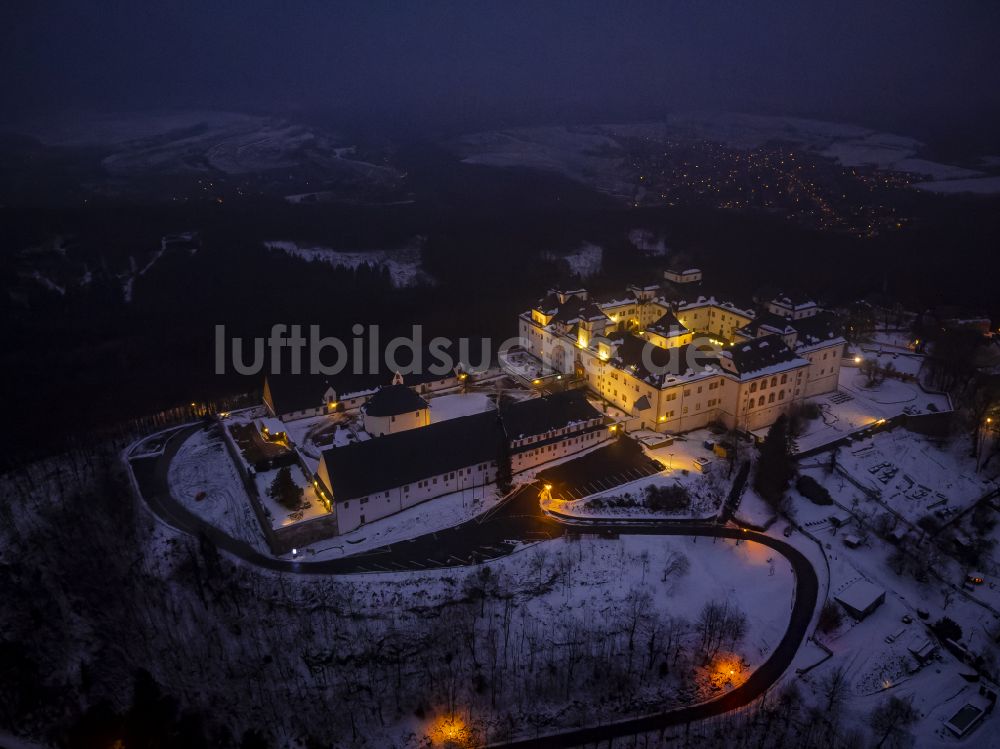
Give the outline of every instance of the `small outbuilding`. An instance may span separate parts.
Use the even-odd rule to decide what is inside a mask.
[[[980,706],[969,703],[967,703],[948,719],[944,723],[945,727],[957,737],[961,738],[965,736],[975,728],[983,718],[986,711]]]
[[[286,442],[288,438],[284,423],[279,418],[269,417],[265,417],[257,420],[257,426],[260,434],[263,439],[269,442]]]
[[[937,652],[937,648],[936,644],[926,637],[915,637],[908,646],[908,650],[917,662],[918,664],[923,665],[933,658]]]
[[[860,536],[852,533],[848,533],[841,538],[845,546],[852,549],[860,547],[864,543],[864,539]]]
[[[859,621],[867,617],[885,601],[885,590],[865,580],[858,580],[839,593],[835,594],[835,600],[854,618]]]

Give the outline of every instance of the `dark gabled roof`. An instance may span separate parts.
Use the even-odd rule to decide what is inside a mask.
[[[841,321],[831,313],[820,313],[809,317],[789,322],[797,332],[796,346],[810,346],[815,345],[838,338],[841,334]]]
[[[737,344],[726,350],[731,353],[732,359],[738,373],[742,375],[761,371],[766,368],[785,363],[794,364],[806,364],[807,362],[801,358],[787,346],[779,335],[773,334]]]
[[[584,392],[580,390],[570,390],[564,392],[505,405],[502,410],[502,420],[509,439],[514,440],[564,427],[571,424],[600,417],[601,415],[587,400]]]
[[[607,316],[595,302],[572,298],[559,308],[553,318],[555,322],[572,325],[580,321],[607,320]]]
[[[709,365],[716,363],[717,357],[710,351],[702,351],[695,343],[667,349],[656,346],[641,338],[627,333],[617,344],[614,363],[619,368],[628,371],[640,379],[658,387],[671,378],[681,377]],[[642,354],[648,350],[649,362],[653,367],[652,372],[647,366],[647,362]]]
[[[571,298],[565,305],[560,306],[558,310],[553,317],[553,322],[556,322],[571,325],[578,321],[580,317],[580,302],[575,303]]]
[[[793,289],[793,290],[784,291],[777,293],[771,301],[777,304],[790,307],[797,307],[815,304],[814,300],[811,297],[800,290]]]
[[[550,292],[536,303],[533,308],[547,315],[551,315],[558,311],[561,305],[558,296],[554,293]]]
[[[503,433],[496,412],[488,412],[452,419],[324,451],[323,456],[335,500],[340,501],[367,496],[472,465],[496,460]]]
[[[637,411],[642,411],[649,410],[651,406],[649,399],[647,395],[642,395],[639,399],[635,401],[634,406]]]
[[[404,384],[385,386],[374,393],[363,406],[364,413],[371,416],[391,416],[425,409],[429,406],[426,401],[418,395],[409,387]]]
[[[508,439],[540,434],[581,421],[597,418],[602,415],[587,402],[584,392],[575,390],[505,405],[500,413],[493,411],[456,418],[324,451],[322,457],[326,465],[334,498],[339,501],[367,496],[465,467],[496,460],[505,431]]]
[[[611,306],[618,306],[628,304],[639,304],[639,299],[627,288],[625,293],[612,293],[608,292],[592,295],[591,299],[598,305]]]
[[[287,414],[322,407],[324,394],[328,388],[332,387],[337,390],[336,386],[331,383],[331,378],[326,376],[303,374],[295,375],[284,374],[280,375],[267,375],[265,379],[269,390],[274,410],[277,415]]]
[[[770,332],[775,332],[785,335],[795,332],[792,322],[787,318],[777,315],[766,310],[758,310],[753,320],[752,320],[737,331],[751,337],[756,337],[762,328],[770,329]]]
[[[647,330],[665,335],[678,335],[689,332],[687,328],[678,320],[672,311],[668,311],[653,323],[647,327]]]
[[[675,298],[671,299],[678,307],[699,306],[710,304],[737,312],[741,314],[752,313],[753,305],[737,301],[733,295],[720,293],[716,290],[708,288],[700,284],[684,284],[676,287],[676,293]]]
[[[657,290],[662,287],[661,279],[656,279],[645,282],[636,282],[628,284],[626,290],[637,289],[644,291]]]
[[[582,320],[589,321],[594,321],[609,320],[608,316],[602,311],[598,305],[591,301],[586,303],[585,307],[582,307],[579,313]]]

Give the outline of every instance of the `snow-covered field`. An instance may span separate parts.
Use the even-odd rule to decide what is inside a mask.
[[[169,465],[168,478],[171,495],[188,509],[234,538],[247,542],[257,550],[268,554],[266,543],[242,481],[217,429],[198,431],[184,442]]]
[[[1000,177],[992,176],[984,176],[975,178],[939,180],[915,183],[913,187],[926,191],[942,194],[959,194],[963,193],[982,194],[995,194],[1000,193]]]
[[[421,269],[421,247],[419,242],[405,248],[381,250],[343,250],[322,246],[305,246],[293,241],[267,241],[266,246],[271,250],[283,252],[306,261],[315,261],[327,263],[332,266],[356,269],[364,264],[374,268],[387,267],[394,285],[401,288],[421,284],[432,283],[432,279]]]
[[[644,229],[634,229],[628,232],[628,238],[631,244],[644,253],[650,256],[661,257],[667,256],[670,250],[666,243],[665,238],[661,235],[656,235],[651,231]]]
[[[870,492],[877,493],[882,502],[912,524],[925,516],[936,513],[943,519],[958,513],[995,488],[996,484],[983,473],[977,473],[974,459],[970,459],[968,441],[962,438],[943,447],[920,435],[899,428],[889,432],[879,433],[861,442],[856,442],[838,451],[837,460],[838,469],[847,476],[833,476],[827,481],[836,488],[835,496],[845,499],[849,506],[854,500],[865,501],[864,493],[855,485],[863,486]],[[804,471],[821,478],[822,469],[808,469]]]
[[[22,128],[47,144],[65,146],[99,146],[113,151],[103,161],[104,168],[112,175],[125,176],[155,173],[171,174],[220,172],[232,175],[286,168],[313,166],[341,174],[345,172],[377,181],[394,180],[401,175],[390,167],[355,159],[352,147],[342,144],[335,133],[283,119],[231,112],[187,110],[183,111],[94,115],[26,123]]]
[[[565,261],[569,267],[570,271],[581,279],[586,280],[601,273],[603,260],[603,249],[599,246],[589,243],[585,243],[575,250],[567,253],[544,252],[542,256],[544,260],[555,261]]]

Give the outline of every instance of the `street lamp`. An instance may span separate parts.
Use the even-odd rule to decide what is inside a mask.
[[[984,422],[985,428],[979,430],[979,437],[976,452],[976,460],[977,462],[976,471],[977,473],[981,470],[982,454],[986,439],[987,432],[989,427],[992,423],[992,417],[986,415]]]

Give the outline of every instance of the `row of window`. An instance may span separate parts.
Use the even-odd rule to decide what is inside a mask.
[[[531,457],[548,452],[553,452],[559,447],[563,445],[571,445],[578,444],[584,441],[589,441],[597,438],[597,432],[591,432],[575,438],[572,438],[521,453],[521,455]]]
[[[757,400],[756,404],[757,408],[765,406],[765,396],[761,395]],[[770,404],[774,403],[776,398],[774,391],[767,396],[766,403]],[[785,396],[785,390],[780,390],[777,394],[777,400],[779,401],[783,400]],[[748,409],[754,409],[754,399],[750,398],[748,402]]]
[[[465,476],[470,475],[474,472],[472,467],[469,467],[445,474],[440,477],[442,481],[448,481]],[[434,477],[431,479],[423,480],[416,483],[416,488],[425,488],[439,483],[439,477]],[[368,503],[369,499],[378,498],[378,494],[359,499],[359,504],[364,505]],[[483,463],[475,467],[476,470],[482,471],[486,469],[489,464]],[[403,485],[403,492],[408,493],[411,488],[411,484]],[[388,499],[390,495],[390,491],[385,491],[381,496]],[[345,501],[342,506],[346,509],[349,505],[349,501]]]
[[[515,442],[515,447],[524,444],[529,444],[545,440],[555,436],[560,436],[574,432],[579,430],[580,424],[573,427],[564,427],[549,431],[543,434],[533,435],[524,439]]]

